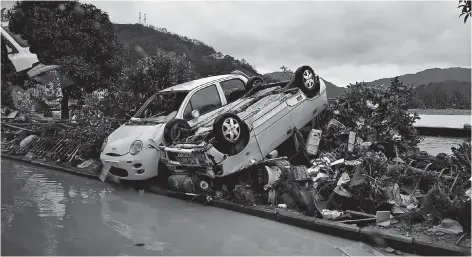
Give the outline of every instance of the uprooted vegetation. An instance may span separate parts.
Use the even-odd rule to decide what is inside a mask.
[[[418,115],[408,115],[408,105],[407,100],[412,91],[396,79],[392,79],[390,87],[384,89],[360,83],[350,86],[344,96],[331,103],[322,117],[318,117],[319,123],[315,126],[322,131],[317,155],[309,157],[309,162],[299,162],[283,160],[274,160],[275,163],[252,167],[253,181],[243,180],[228,194],[217,194],[240,203],[262,205],[280,206],[298,211],[309,215],[340,220],[354,218],[342,212],[351,211],[372,215],[379,211],[388,211],[398,219],[408,219],[412,222],[429,220],[434,226],[446,218],[457,220],[465,230],[470,230],[470,195],[465,192],[470,188],[471,168],[470,160],[471,152],[471,143],[469,139],[453,150],[453,155],[440,154],[432,156],[420,151],[417,145],[421,140],[413,125]],[[253,190],[252,184],[262,176],[264,166],[280,169],[278,182],[262,191]],[[303,138],[297,137],[299,144],[298,155],[308,156]],[[374,222],[376,218],[371,218],[369,222]]]

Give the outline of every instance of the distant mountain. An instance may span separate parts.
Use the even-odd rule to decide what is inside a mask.
[[[446,81],[444,82],[435,82],[415,87],[414,95],[411,104],[412,108],[441,109],[447,108],[466,109],[471,109],[471,81]]]
[[[416,86],[423,85],[431,83],[437,83],[449,81],[471,81],[471,68],[465,68],[455,67],[453,68],[444,68],[446,69],[439,68],[435,68],[429,69],[413,74],[407,74],[399,76],[399,80],[408,85]],[[391,78],[383,78],[371,82],[367,82],[368,85],[389,85]]]
[[[338,87],[332,83],[322,78],[324,81],[326,85],[327,89],[327,94],[328,98],[335,98],[340,96],[344,93],[346,89],[341,87]],[[288,77],[286,77],[284,72],[280,71],[269,73],[263,75],[263,78],[269,82],[281,81],[288,80]]]

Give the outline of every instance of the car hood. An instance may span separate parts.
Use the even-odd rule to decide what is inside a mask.
[[[139,140],[143,142],[143,149],[148,148],[148,140],[151,139],[155,141],[158,146],[163,140],[163,131],[165,123],[160,124],[144,125],[128,125],[124,124],[109,135],[107,143],[104,150],[105,153],[113,153],[119,155],[124,155],[128,153],[131,145],[134,141]]]

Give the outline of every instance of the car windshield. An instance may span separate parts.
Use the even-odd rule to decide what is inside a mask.
[[[150,97],[137,112],[134,117],[135,118],[150,120],[158,121],[163,119],[163,121],[174,118],[188,93],[188,91],[170,91],[168,92],[160,92]]]

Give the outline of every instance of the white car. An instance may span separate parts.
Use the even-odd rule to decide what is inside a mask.
[[[130,120],[109,135],[103,144],[100,158],[103,165],[102,175],[108,172],[122,180],[145,180],[157,176],[160,168],[160,154],[159,145],[171,145],[174,138],[178,137],[179,129],[182,125],[189,128],[195,127],[202,122],[211,121],[223,110],[246,93],[251,80],[244,74],[237,73],[233,74],[222,75],[203,78],[170,87],[163,90],[150,97]]]
[[[205,190],[208,186],[220,178],[227,177],[265,159],[271,152],[279,147],[290,137],[294,134],[295,128],[300,129],[309,124],[326,108],[328,102],[325,83],[314,72],[309,66],[301,66],[295,73],[295,78],[289,82],[269,84],[261,87],[259,92],[251,93],[239,99],[231,107],[214,119],[214,122],[208,122],[191,136],[169,146],[160,146],[163,161],[172,173],[168,180],[170,187],[184,189],[189,194],[188,189]],[[193,186],[186,186],[187,181],[202,181]]]
[[[18,35],[12,34],[8,28],[8,22],[2,22],[1,29],[1,40],[5,43],[7,50],[9,59],[10,59],[17,72],[20,72],[32,68],[34,64],[39,62],[36,54],[30,52],[28,43]]]

